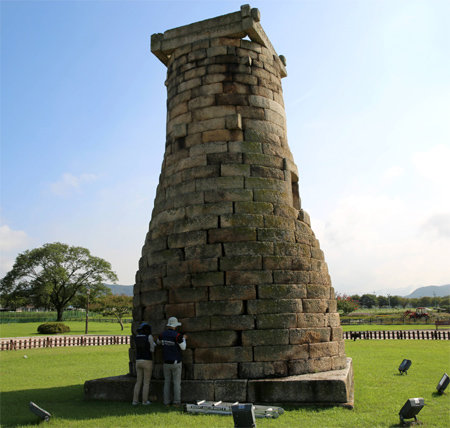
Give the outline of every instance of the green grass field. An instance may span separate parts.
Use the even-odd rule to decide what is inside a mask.
[[[133,427],[138,426],[167,427],[232,427],[233,423],[231,416],[188,415],[155,403],[148,407],[132,407],[130,403],[104,402],[87,402],[83,400],[83,385],[86,380],[127,373],[128,347],[124,345],[81,348],[60,348],[17,351],[4,351],[0,353],[1,397],[1,425],[5,427],[33,426],[38,419],[28,409],[28,401],[33,401],[54,415],[47,426],[62,427]],[[398,412],[408,398],[424,397],[426,405],[419,415],[426,427],[450,427],[450,389],[442,396],[437,395],[435,387],[444,372],[449,371],[450,355],[450,343],[446,341],[386,341],[346,341],[347,355],[353,358],[355,377],[355,410],[316,407],[306,408],[285,407],[286,413],[274,420],[257,419],[257,427],[391,427],[399,425]],[[398,366],[404,357],[413,360],[407,376],[398,375]]]
[[[42,324],[42,322],[31,322],[29,323],[18,323],[0,324],[0,337],[6,338],[7,337],[30,337],[48,336],[38,334],[37,331],[38,326]],[[91,322],[89,324],[88,334],[103,335],[127,335],[131,334],[131,323],[124,324],[124,330],[122,331],[119,323],[101,322]],[[66,334],[81,335],[85,333],[85,321],[68,321],[63,323],[71,328],[71,332]]]

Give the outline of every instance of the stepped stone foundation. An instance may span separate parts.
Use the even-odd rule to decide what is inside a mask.
[[[151,50],[167,67],[167,128],[165,152],[151,220],[139,264],[134,291],[133,333],[142,321],[150,322],[156,335],[161,332],[170,316],[178,317],[188,338],[183,363],[182,400],[191,402],[198,399],[263,402],[320,403],[344,404],[352,401],[353,379],[351,360],[346,358],[342,331],[334,294],[323,253],[311,228],[309,216],[301,207],[298,183],[298,171],[287,143],[286,124],[281,79],[287,75],[285,58],[277,54],[261,27],[259,11],[246,5],[237,12],[155,34],[151,37]],[[118,394],[117,382],[123,384],[123,396],[131,400],[134,378],[130,376],[86,382],[86,396],[93,398],[113,397]],[[159,349],[155,356],[152,385],[153,399],[161,397],[162,357]],[[129,365],[130,374],[134,374],[134,344],[132,340]]]

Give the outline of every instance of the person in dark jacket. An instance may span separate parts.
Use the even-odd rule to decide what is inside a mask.
[[[176,406],[181,405],[181,384],[182,362],[182,353],[186,348],[186,335],[182,335],[176,331],[176,328],[182,324],[174,317],[170,317],[167,324],[167,328],[164,332],[160,334],[157,343],[162,345],[163,349],[163,356],[164,362],[163,366],[164,380],[164,404],[168,406],[171,402],[171,383],[173,383],[173,399],[172,403]]]
[[[135,337],[136,353],[136,365],[137,379],[135,384],[132,404],[137,405],[142,384],[143,384],[142,393],[142,403],[146,405],[152,404],[148,399],[149,394],[150,382],[153,366],[153,353],[155,348],[155,344],[152,334],[151,326],[147,323],[143,322],[138,329]]]

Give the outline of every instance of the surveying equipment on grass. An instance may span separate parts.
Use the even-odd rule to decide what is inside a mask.
[[[443,394],[450,381],[450,379],[446,372],[444,373],[436,388],[438,392],[439,395]]]
[[[273,406],[254,405],[251,403],[228,402],[216,401],[218,402],[202,400],[203,401],[197,401],[196,404],[186,404],[185,406],[187,413],[200,414],[208,414],[231,415],[233,414],[232,407],[245,404],[252,406],[255,418],[277,418],[284,413],[284,408]]]
[[[235,428],[255,428],[256,426],[255,419],[255,415],[253,406],[250,402],[250,404],[237,404],[231,406],[234,423]]]
[[[30,401],[29,405],[29,409],[36,415],[42,419],[42,420],[49,421],[51,414],[45,410],[38,406],[33,402]]]
[[[401,426],[405,425],[404,419],[410,419],[414,418],[415,423],[420,423],[419,422],[416,416],[425,405],[423,398],[412,398],[408,399],[402,408],[399,413]]]
[[[398,369],[401,375],[405,374],[403,373],[407,374],[407,371],[410,367],[412,363],[411,360],[405,359],[404,359],[400,365]]]

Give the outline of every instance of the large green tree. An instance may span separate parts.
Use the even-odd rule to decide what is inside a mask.
[[[123,323],[123,317],[131,314],[133,307],[133,297],[124,295],[106,295],[96,301],[91,307],[92,311],[101,313],[104,316],[114,316],[117,320],[121,327],[122,332],[124,328]]]
[[[101,258],[92,256],[87,248],[76,247],[61,243],[49,243],[38,248],[26,251],[18,255],[12,268],[0,282],[0,288],[3,304],[14,306],[19,302],[49,309],[57,310],[57,320],[61,321],[64,310],[78,298],[87,294],[88,290],[96,295],[108,293],[108,288],[104,285],[105,281],[117,282],[117,275],[112,271],[110,263]]]

